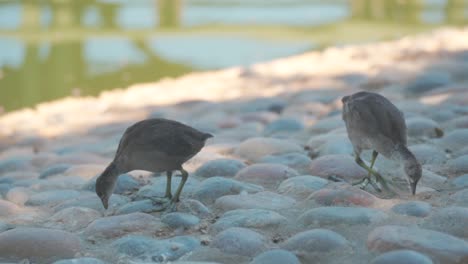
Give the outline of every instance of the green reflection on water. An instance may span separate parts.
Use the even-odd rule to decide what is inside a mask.
[[[294,23],[274,22],[268,24],[229,23],[222,21],[190,25],[184,24],[184,13],[192,8],[219,8],[214,10],[229,10],[234,7],[242,7],[250,18],[255,14],[255,10],[272,8],[271,1],[257,0],[253,1],[231,0],[222,1],[198,0],[139,0],[138,4],[128,5],[130,1],[61,0],[37,1],[30,0],[20,1],[0,1],[0,9],[7,5],[19,6],[22,14],[20,24],[12,29],[4,28],[0,30],[0,40],[8,40],[21,45],[22,55],[19,65],[0,64],[0,105],[8,111],[75,94],[86,95],[97,95],[103,90],[126,87],[134,83],[151,82],[166,77],[174,77],[196,70],[190,62],[176,62],[153,50],[148,45],[148,39],[168,36],[210,34],[214,36],[248,36],[273,42],[288,40],[301,41],[317,48],[322,48],[330,45],[383,40],[424,31],[446,24],[463,25],[467,20],[467,0],[447,0],[444,4],[427,6],[425,1],[409,0],[375,0],[329,1],[342,6],[350,12],[343,18],[339,18],[322,24],[298,25]],[[131,54],[112,54],[112,58],[102,58],[104,63],[89,58],[100,54],[87,55],[87,41],[94,39],[108,39],[117,38],[127,41],[133,50]],[[142,14],[148,15],[148,10],[154,12],[154,17],[143,17],[148,22],[143,25],[124,26],[121,21],[129,18],[122,14],[123,5],[128,10],[132,8],[141,8]],[[320,1],[297,0],[288,2],[278,1],[277,6],[289,7],[296,5],[325,5]],[[237,56],[236,47],[230,47],[225,51],[233,56]],[[95,17],[88,25],[84,17],[85,12]],[[134,17],[130,13],[130,21],[141,21],[142,17]],[[297,14],[292,12],[288,19],[293,22]],[[142,61],[135,61],[135,53],[142,57]],[[8,50],[0,49],[0,55]],[[431,12],[439,14],[431,17]],[[324,11],[323,18],[329,15]],[[280,11],[277,15],[285,16]]]

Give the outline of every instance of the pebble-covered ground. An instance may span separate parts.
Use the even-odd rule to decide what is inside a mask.
[[[444,29],[433,33],[392,42],[330,49],[248,67],[188,75],[183,78],[136,86],[126,90],[108,92],[97,98],[70,98],[2,116],[0,121],[0,259],[5,263],[95,264],[100,263],[282,263],[418,263],[468,264],[468,29]],[[147,117],[163,117],[180,121],[215,135],[201,152],[184,166],[191,173],[176,213],[154,213],[155,205],[147,198],[164,195],[166,177],[138,170],[120,176],[109,208],[106,212],[94,192],[95,179],[112,159],[123,131],[132,123]],[[391,184],[396,194],[377,193],[370,186],[363,190],[348,184],[365,176],[366,172],[354,163],[352,149],[341,116],[341,97],[360,90],[379,92],[388,97],[405,113],[410,148],[423,165],[423,176],[416,196],[411,196],[399,165],[380,156],[375,166]],[[180,178],[176,178],[173,187],[177,187]],[[369,162],[369,152],[363,158]]]

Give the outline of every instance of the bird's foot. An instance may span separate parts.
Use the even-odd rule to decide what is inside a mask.
[[[153,212],[160,212],[166,210],[170,204],[171,203],[171,199],[167,197],[151,197],[153,198],[149,198],[152,202],[154,207]]]
[[[361,180],[357,182],[351,184],[354,186],[356,186],[356,185],[361,189],[365,189],[369,183],[377,192],[382,192],[382,188],[381,188],[379,183],[377,181],[373,181],[370,177],[366,177]]]

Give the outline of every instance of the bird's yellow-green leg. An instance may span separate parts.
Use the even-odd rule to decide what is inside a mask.
[[[377,176],[378,173],[373,170],[372,167],[374,164],[377,157],[378,153],[374,151],[373,154],[371,163],[371,167],[368,167],[365,163],[360,157],[359,153],[354,154],[356,155],[355,160],[357,164],[368,171],[368,176],[361,180],[361,181],[351,184],[354,185],[360,185],[361,189],[365,188],[368,184],[371,184],[376,191],[381,192],[381,188],[371,179],[371,175],[373,175],[378,179],[384,179],[379,175]]]
[[[167,171],[166,175],[167,177],[167,182],[166,187],[165,198],[170,199],[172,198],[171,187],[172,171]]]
[[[176,209],[176,203],[179,202],[181,193],[185,184],[187,180],[189,175],[188,172],[181,168],[180,170],[182,179],[177,189],[175,194],[172,198],[167,210],[168,211],[175,211]]]

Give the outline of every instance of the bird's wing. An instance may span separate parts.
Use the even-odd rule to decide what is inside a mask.
[[[182,124],[174,122],[163,121],[156,119],[140,121],[139,122],[128,128],[122,137],[117,151],[117,155],[125,151],[130,152],[137,150],[138,152],[153,151],[157,150],[171,156],[189,156],[192,154],[194,147],[190,139],[190,135],[185,135],[191,132],[186,126],[182,127]]]
[[[352,102],[352,111],[357,112],[360,117],[361,121],[365,124],[363,128],[373,135],[378,135],[383,136],[391,140],[395,144],[402,144],[406,145],[406,126],[403,113],[399,110],[391,103],[387,99],[379,97],[372,97],[365,100],[356,100]]]

